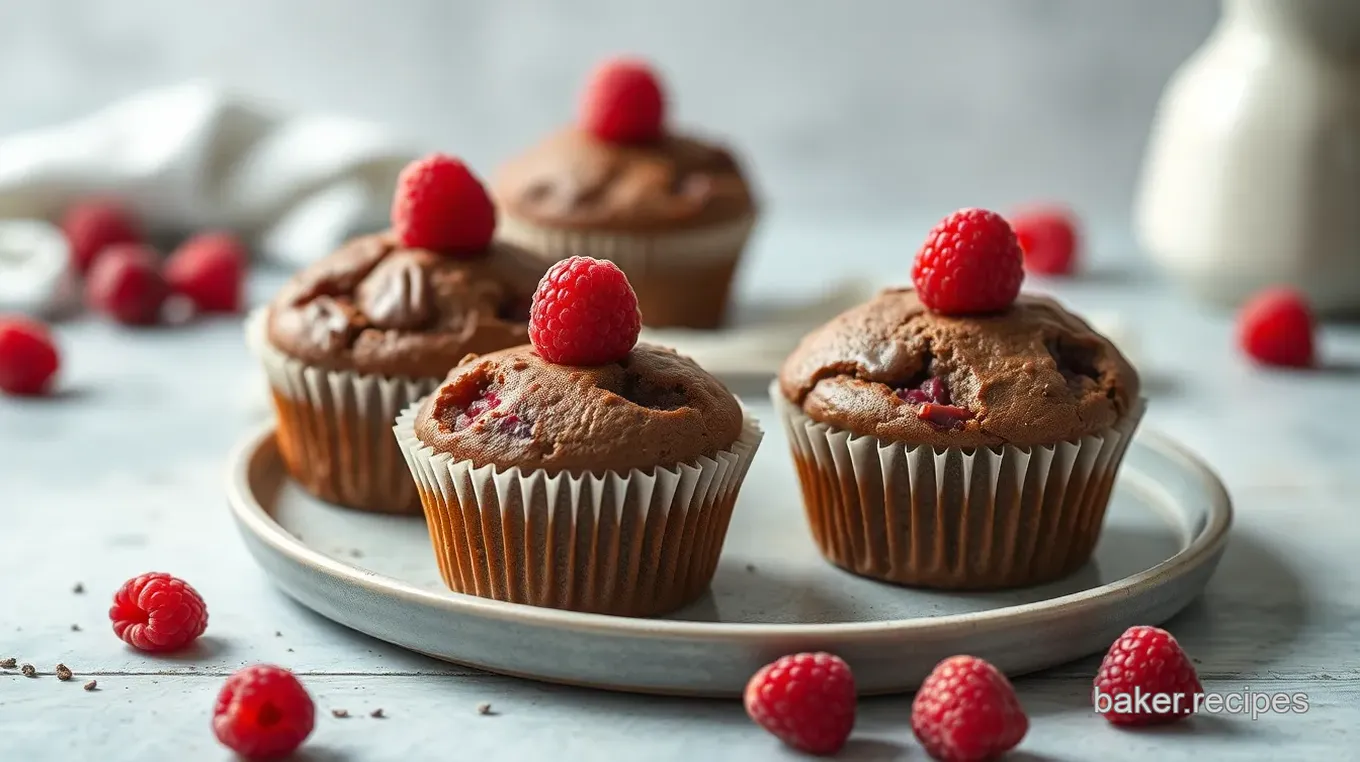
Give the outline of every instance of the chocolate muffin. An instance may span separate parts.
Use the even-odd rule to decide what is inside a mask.
[[[415,422],[415,436],[426,446],[477,467],[489,464],[501,470],[518,468],[556,474],[563,472],[599,473],[672,468],[678,464],[711,457],[732,445],[742,433],[743,413],[737,400],[721,383],[689,359],[669,349],[640,343],[621,362],[582,367],[547,363],[528,345],[473,358],[453,370],[440,388],[423,403]]]
[[[949,589],[1009,588],[1047,582],[1069,573],[1088,561],[1100,533],[1117,470],[1143,411],[1137,374],[1116,348],[1052,299],[1022,295],[1023,254],[1009,222],[992,211],[968,207],[948,215],[929,232],[911,267],[914,289],[889,290],[838,317],[805,338],[786,361],[771,393],[788,429],[813,536],[827,559],[858,574],[900,584]]]
[[[418,485],[442,577],[452,591],[517,603],[626,616],[652,616],[677,609],[703,594],[714,574],[739,489],[763,434],[724,385],[691,360],[663,347],[635,343],[639,324],[632,318],[630,334],[595,365],[575,365],[549,361],[554,351],[547,344],[525,345],[469,359],[453,370],[435,393],[401,414],[394,431]],[[589,341],[610,320],[597,312],[578,322],[559,320],[544,328],[537,318],[529,334],[537,341],[548,331],[578,331],[572,340]],[[578,317],[603,303],[584,294],[559,292],[553,296]],[[583,272],[566,280],[578,289],[601,288],[601,274]],[[623,279],[609,262],[568,260],[556,266],[603,267]],[[629,290],[617,314],[636,315],[636,300]]]
[[[957,447],[1042,446],[1100,433],[1124,418],[1139,401],[1139,377],[1115,346],[1051,298],[1023,294],[1007,312],[985,315],[947,316],[928,311],[913,289],[889,289],[865,304],[849,310],[806,337],[780,368],[779,385],[784,398],[814,420],[857,435],[942,448]]]
[[[403,246],[390,232],[357,238],[295,275],[267,309],[252,318],[252,342],[269,375],[278,417],[278,442],[289,472],[308,491],[325,500],[351,508],[394,513],[419,513],[419,501],[389,430],[399,411],[432,391],[447,372],[466,354],[491,351],[525,342],[530,298],[544,268],[536,258],[505,243],[492,244],[477,256],[459,256]]]
[[[622,60],[608,62],[597,70],[588,88],[579,124],[560,130],[501,168],[492,185],[500,213],[499,236],[535,252],[551,262],[580,254],[615,261],[631,280],[649,327],[717,328],[723,321],[738,263],[756,220],[757,207],[754,195],[735,157],[722,146],[669,131],[664,122],[664,100],[655,74],[643,63]]]
[[[842,314],[806,337],[785,362],[771,394],[787,425],[814,539],[827,559],[857,574],[906,585],[953,589],[1009,588],[1047,582],[1074,571],[1088,560],[1097,541],[1119,463],[1142,413],[1138,375],[1115,346],[1051,298],[1022,295],[1003,312],[949,316],[928,310],[915,289],[894,289]]]

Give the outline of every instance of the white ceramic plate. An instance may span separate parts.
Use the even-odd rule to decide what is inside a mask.
[[[849,660],[864,693],[910,692],[943,657],[966,652],[986,658],[1011,675],[1035,671],[1103,650],[1129,625],[1162,623],[1202,591],[1223,552],[1231,520],[1230,502],[1219,480],[1198,460],[1170,441],[1150,435],[1138,436],[1127,455],[1102,538],[1092,562],[1065,581],[1011,592],[951,594],[904,589],[856,577],[822,561],[806,530],[786,438],[777,426],[770,426],[740,498],[711,593],[665,619],[632,619],[537,608],[449,593],[440,582],[423,520],[351,512],[313,500],[285,477],[271,428],[251,436],[238,447],[230,463],[229,501],[250,552],[284,592],[328,618],[375,637],[452,662],[540,680],[638,692],[716,696],[737,696],[754,670],[780,655],[801,650],[829,650]],[[753,412],[771,424],[775,418],[767,403],[751,405]]]

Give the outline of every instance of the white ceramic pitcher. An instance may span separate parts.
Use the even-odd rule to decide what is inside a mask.
[[[1260,286],[1290,284],[1309,294],[1319,312],[1360,314],[1360,0],[1224,0],[1221,20],[1205,44],[1180,68],[1165,91],[1153,126],[1134,215],[1135,229],[1141,244],[1168,273],[1211,302],[1233,307]]]

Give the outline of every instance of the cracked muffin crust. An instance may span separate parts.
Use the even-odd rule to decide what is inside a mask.
[[[509,213],[532,223],[557,228],[606,230],[631,232],[666,231],[726,223],[746,218],[755,213],[755,201],[735,157],[724,148],[688,137],[669,135],[641,145],[607,143],[574,127],[560,131],[503,167],[495,179],[494,193]]]
[[[272,345],[289,356],[316,367],[392,377],[441,378],[468,353],[489,352],[526,342],[530,297],[547,266],[541,260],[507,243],[493,243],[484,254],[474,257],[458,257],[421,249],[405,249],[389,232],[356,238],[294,276],[270,306],[267,335]]]
[[[1072,440],[1107,429],[1131,410],[1139,398],[1139,379],[1133,368],[1113,344],[1051,298],[1023,294],[1006,312],[993,315],[948,317],[928,311],[912,289],[889,289],[864,305],[853,308],[807,336],[782,366],[778,381],[782,395],[814,420],[850,432],[896,442],[960,447],[1033,446]]]
[[[582,367],[548,363],[526,345],[470,359],[453,370],[440,388],[423,403],[415,420],[415,435],[422,443],[457,459],[504,469],[517,466],[524,470],[618,472],[666,468],[715,454],[732,446],[741,434],[744,414],[734,396],[716,379],[691,360],[667,348],[638,343],[623,361],[598,366]]]

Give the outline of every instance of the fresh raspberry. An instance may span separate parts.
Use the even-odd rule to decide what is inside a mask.
[[[139,224],[129,211],[115,200],[96,198],[78,202],[68,208],[60,223],[71,249],[72,264],[80,274],[86,273],[103,250],[116,244],[141,243],[142,237]]]
[[[581,109],[581,127],[602,141],[618,143],[641,143],[655,140],[662,135],[665,109],[665,99],[658,77],[644,61],[626,58],[619,58],[604,62],[592,74],[583,94]]]
[[[476,255],[484,251],[492,239],[496,225],[496,212],[490,197],[481,182],[462,161],[442,154],[433,154],[405,166],[399,176],[391,212],[392,226],[403,245],[465,256]]]
[[[977,657],[961,655],[946,659],[936,666],[920,687],[913,702],[911,720],[913,732],[932,758],[946,762],[979,762],[996,758],[1017,746],[1027,733],[1029,723],[1011,684],[1004,675],[991,664]]]
[[[1149,626],[1134,626],[1125,631],[1111,646],[1101,664],[1094,682],[1093,699],[1096,711],[1115,725],[1146,725],[1172,722],[1193,713],[1198,696],[1203,690],[1193,665],[1173,636],[1165,630]]]
[[[201,234],[186,241],[167,259],[164,270],[166,279],[172,291],[187,296],[199,312],[234,313],[240,311],[248,251],[243,244],[230,233],[218,232]]]
[[[1301,294],[1289,288],[1273,287],[1260,292],[1247,301],[1238,314],[1238,342],[1243,352],[1262,365],[1290,367],[1312,367],[1315,363],[1315,319],[1307,302]]]
[[[961,314],[999,312],[1008,308],[1018,296],[1023,278],[1023,255],[1014,233],[1005,219],[991,211],[972,208],[957,211],[946,217],[931,230],[913,265],[912,278],[923,304],[940,314]]]
[[[1067,209],[1054,207],[1030,209],[1013,215],[1009,220],[1023,254],[1024,267],[1028,271],[1044,275],[1061,276],[1071,274],[1075,269],[1079,244],[1079,235],[1074,217]]]
[[[60,366],[60,357],[49,330],[39,322],[23,317],[0,317],[0,391],[13,395],[30,396],[45,394],[50,388],[51,382]]]
[[[532,298],[528,331],[531,342],[541,357],[553,363],[580,366],[601,365],[618,361],[627,356],[636,343],[640,330],[641,318],[635,293],[623,272],[612,262],[577,256],[560,261],[551,267],[540,282]]]
[[[277,666],[260,664],[246,667],[229,676],[219,693],[213,712],[212,722],[214,733],[220,742],[240,755],[251,760],[268,760],[286,757],[299,747],[312,732],[315,721],[315,706],[306,689],[290,671]]]
[[[199,637],[206,629],[208,614],[203,599],[188,583],[164,573],[153,572],[128,580],[116,593],[109,614],[116,635],[134,648],[149,652],[164,652],[180,649]]]
[[[139,244],[118,244],[105,249],[90,272],[86,284],[86,301],[92,308],[109,316],[118,322],[129,325],[147,325],[156,323],[159,319],[162,305],[169,294],[169,287],[159,269],[157,256],[153,249]]]
[[[759,670],[749,681],[744,692],[744,702],[747,713],[755,722],[791,747],[816,755],[832,755],[842,748],[850,735],[855,722],[857,696],[853,675],[847,663],[837,656],[826,653],[800,653],[783,657]]]

